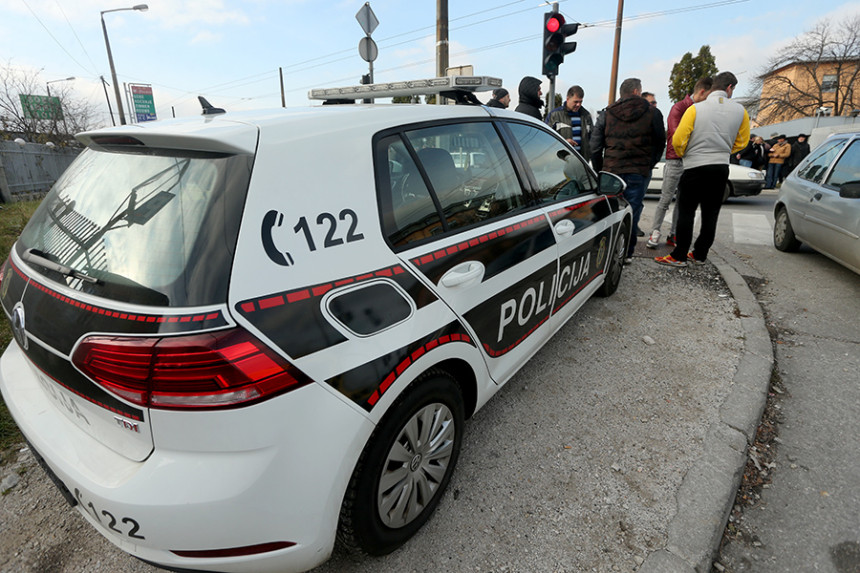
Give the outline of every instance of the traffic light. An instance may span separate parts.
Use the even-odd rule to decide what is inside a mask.
[[[576,42],[565,42],[566,38],[576,33],[578,29],[579,23],[565,24],[565,18],[560,14],[554,11],[545,13],[544,22],[543,47],[542,70],[543,75],[550,77],[557,75],[559,66],[564,60],[565,55],[576,50]]]

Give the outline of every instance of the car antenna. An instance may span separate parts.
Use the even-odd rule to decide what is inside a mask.
[[[202,114],[205,115],[209,115],[226,113],[226,110],[212,106],[212,105],[206,98],[202,96],[198,96],[198,99],[203,109]]]

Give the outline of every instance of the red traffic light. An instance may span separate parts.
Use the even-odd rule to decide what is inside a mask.
[[[549,17],[546,22],[546,28],[549,32],[554,33],[558,31],[564,25],[565,21],[563,16],[557,14]]]

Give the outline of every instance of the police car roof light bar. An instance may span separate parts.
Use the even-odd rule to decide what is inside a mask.
[[[375,98],[406,97],[417,95],[447,95],[447,92],[472,92],[489,91],[502,87],[502,79],[485,76],[449,76],[418,80],[372,84],[364,84],[343,87],[314,89],[308,92],[308,98],[314,100],[355,99],[371,97]]]

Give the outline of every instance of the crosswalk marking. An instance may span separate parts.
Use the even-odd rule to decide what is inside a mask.
[[[734,240],[735,243],[763,245],[772,244],[772,227],[766,215],[760,214],[732,213],[732,224]]]

